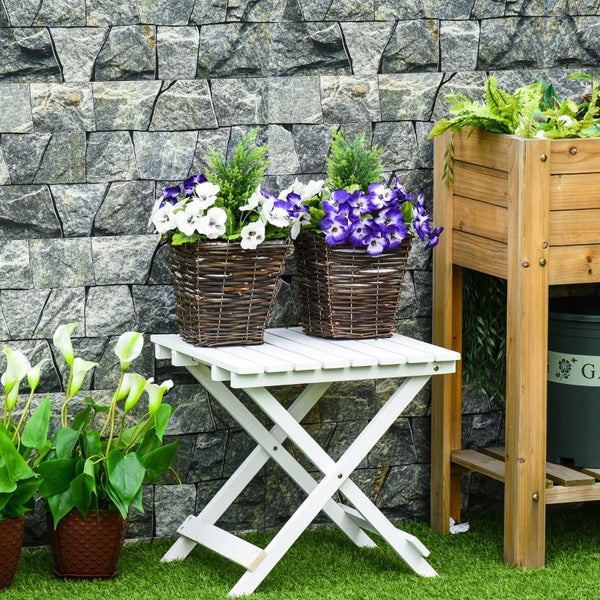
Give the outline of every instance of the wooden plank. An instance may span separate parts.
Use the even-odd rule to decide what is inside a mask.
[[[585,210],[576,210],[554,211],[550,211],[550,231],[549,238],[550,244],[559,246],[572,245],[592,244],[597,242],[600,238],[600,209],[587,209]]]
[[[590,173],[567,175],[555,175],[550,177],[550,210],[572,210],[600,208],[600,187],[598,184],[598,175],[596,166],[596,172]]]
[[[597,173],[600,162],[600,146],[595,139],[567,139],[563,140],[554,140],[551,142],[550,165],[550,173],[557,174]]]
[[[475,471],[483,474],[501,482],[505,482],[505,463],[493,457],[471,449],[464,449],[451,452],[451,458],[452,462],[470,471]]]
[[[544,358],[547,354],[548,293],[548,269],[544,266],[548,258],[549,212],[549,185],[550,165],[540,157],[550,154],[550,140],[519,140],[515,139],[511,155],[509,182],[509,227],[507,287],[507,352],[506,411],[506,463],[504,528],[505,534],[504,556],[506,563],[523,568],[539,568],[545,564],[545,486],[547,365]]]
[[[461,196],[487,202],[505,208],[508,206],[508,177],[506,172],[459,161],[455,162],[454,185],[454,196]]]
[[[466,128],[456,133],[454,140],[455,157],[456,161],[461,161],[502,171],[509,172],[509,151],[515,136],[502,135],[476,129]]]
[[[506,279],[507,275],[507,265],[508,245],[500,242],[481,237],[468,233],[457,231],[453,231],[453,242],[452,251],[454,263],[464,267]]]
[[[600,481],[600,468],[594,468],[578,467],[578,471],[579,470],[583,473],[589,475],[595,479]]]
[[[453,228],[456,230],[495,240],[506,244],[508,239],[508,209],[499,206],[461,196],[454,195]]]
[[[581,470],[577,470],[566,466],[548,462],[546,462],[546,475],[549,480],[560,485],[568,487],[584,485],[592,485],[594,482],[594,476],[585,473]],[[500,460],[505,460],[505,448],[485,448],[483,452]]]
[[[450,453],[461,448],[461,405],[462,383],[461,363],[457,362],[455,375],[435,376],[432,383],[431,489],[431,525],[437,532],[449,534],[450,516],[460,523],[461,499],[461,475],[452,471]],[[433,279],[433,344],[460,352],[462,348],[462,268],[453,264],[453,241],[454,233],[452,229],[453,191],[444,185],[442,174],[444,155],[448,148],[451,133],[447,132],[442,136],[434,139],[434,223],[445,226],[445,231],[433,255],[433,268],[435,275]]]
[[[546,504],[554,504],[575,502],[594,501],[600,500],[600,483],[596,483],[592,485],[570,487],[556,486],[546,491],[546,496],[545,500]]]
[[[597,282],[600,281],[600,245],[584,245],[580,246],[551,246],[549,250],[549,257],[548,261],[549,273],[549,281],[550,285],[585,283]]]

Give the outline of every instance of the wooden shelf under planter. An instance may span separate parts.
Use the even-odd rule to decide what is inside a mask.
[[[505,487],[505,562],[520,567],[542,567],[545,553],[545,505],[557,499],[562,502],[597,499],[594,485],[562,486],[565,492],[546,487],[546,430],[548,289],[550,285],[600,282],[600,139],[551,140],[525,138],[466,129],[454,135],[454,181],[446,186],[441,177],[452,137],[450,131],[435,139],[434,194],[435,223],[446,228],[434,253],[434,296],[433,331],[435,344],[462,351],[462,267],[507,279],[506,461],[502,464]],[[432,527],[447,534],[450,516],[460,522],[460,475],[451,463],[461,449],[461,368],[456,373],[433,381],[432,436]]]

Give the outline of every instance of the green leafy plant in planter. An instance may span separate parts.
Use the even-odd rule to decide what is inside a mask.
[[[484,102],[472,101],[463,95],[451,94],[445,97],[450,104],[451,117],[437,122],[430,133],[430,138],[451,130],[449,149],[445,155],[442,176],[446,185],[452,185],[454,178],[454,152],[453,133],[467,127],[528,138],[558,139],[600,137],[600,81],[585,73],[574,73],[566,77],[587,82],[592,86],[590,92],[575,99],[560,99],[553,87],[542,79],[530,85],[518,88],[512,93],[498,87],[496,77],[489,77],[485,83]],[[505,397],[505,377],[506,281],[465,269],[463,317],[463,372],[467,383],[491,397]]]
[[[4,390],[4,398],[0,415],[0,590],[8,587],[12,581],[18,564],[22,543],[24,527],[23,517],[34,508],[34,497],[39,485],[39,478],[35,471],[35,467],[49,448],[48,435],[50,415],[50,401],[48,395],[34,411],[30,413],[31,404],[40,379],[41,369],[45,360],[32,367],[22,352],[5,347],[6,369],[1,379]],[[31,390],[27,399],[21,406],[19,390],[21,383],[26,380]]]
[[[39,490],[48,507],[48,525],[53,528],[51,540],[56,563],[56,574],[68,578],[111,577],[116,574],[116,565],[124,539],[129,512],[132,507],[143,512],[142,493],[144,483],[155,483],[160,475],[170,468],[178,447],[178,442],[164,444],[163,436],[172,412],[171,406],[162,402],[163,394],[174,385],[170,379],[159,385],[130,370],[131,363],[140,355],[144,342],[142,332],[126,332],[119,337],[114,349],[120,363],[120,376],[109,404],[101,406],[88,397],[83,400],[84,408],[70,416],[71,403],[80,390],[86,374],[98,364],[74,356],[71,336],[78,323],[59,326],[53,340],[70,369],[64,400],[61,407],[61,423],[53,436],[37,469],[42,479]],[[145,391],[149,400],[145,409],[139,410],[140,400]]]

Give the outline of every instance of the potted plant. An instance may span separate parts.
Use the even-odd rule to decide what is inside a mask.
[[[34,366],[30,365],[28,359],[20,351],[4,348],[6,359],[6,369],[1,379],[5,391],[0,422],[0,591],[10,586],[16,571],[21,551],[24,528],[24,515],[34,508],[34,496],[38,488],[39,480],[34,467],[48,449],[47,439],[50,415],[50,403],[48,395],[30,415],[30,410],[35,391],[39,383],[43,361]],[[26,378],[31,392],[23,405],[20,404],[19,387]]]
[[[281,271],[292,246],[288,240],[296,209],[287,201],[275,198],[260,187],[268,162],[266,158],[267,145],[255,146],[257,129],[242,136],[232,157],[228,159],[213,148],[206,158],[210,167],[205,174],[194,175],[184,182],[183,189],[179,186],[167,188],[154,206],[152,220],[157,230],[168,243],[176,302],[176,315],[179,331],[184,340],[197,345],[214,346],[229,344],[258,344],[263,342],[264,329],[273,304]]]
[[[37,469],[42,479],[39,490],[47,505],[57,575],[67,578],[107,578],[116,575],[116,566],[125,535],[130,507],[143,511],[142,500],[143,482],[154,483],[171,465],[179,443],[163,444],[163,436],[173,408],[162,401],[163,394],[174,385],[170,379],[159,385],[130,370],[130,366],[143,350],[143,334],[136,332],[126,332],[119,337],[114,350],[120,362],[121,374],[111,401],[107,406],[98,404],[88,397],[83,400],[83,408],[71,417],[71,406],[83,383],[85,375],[98,364],[74,356],[71,336],[78,323],[59,326],[53,340],[70,369],[64,400],[61,409],[61,424],[52,437],[49,447]],[[148,398],[147,406],[140,411],[140,399],[145,391]]]
[[[301,319],[304,330],[311,335],[338,338],[387,337],[393,334],[403,279],[411,244],[411,237],[416,233],[430,248],[437,244],[441,228],[432,229],[422,190],[416,197],[407,192],[395,175],[390,185],[385,185],[380,147],[365,149],[364,134],[351,141],[341,131],[334,131],[328,159],[327,179],[322,189],[312,181],[307,194],[299,185],[280,194],[285,198],[298,203],[302,230],[295,242],[295,253],[301,293]]]

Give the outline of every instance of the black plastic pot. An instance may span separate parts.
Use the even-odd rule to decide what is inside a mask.
[[[553,298],[550,303],[549,325],[547,457],[550,462],[567,464],[573,462],[576,466],[594,468],[600,466],[600,296]]]

